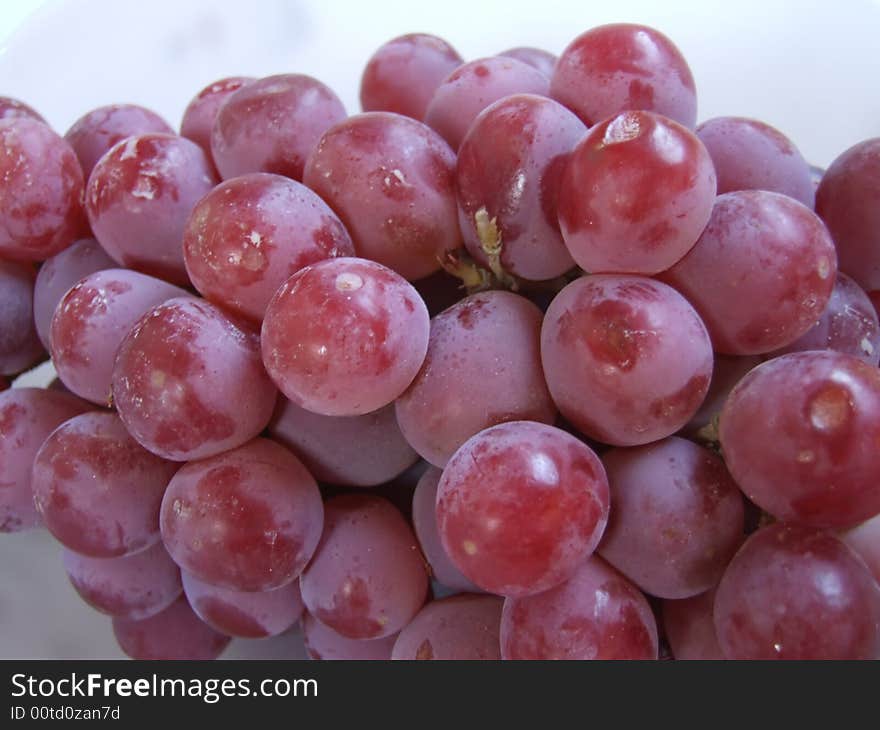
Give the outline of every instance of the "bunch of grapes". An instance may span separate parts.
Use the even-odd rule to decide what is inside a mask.
[[[786,135],[759,121],[734,116],[698,122],[694,79],[678,48],[652,27],[617,23],[584,32],[558,56],[527,47],[467,62],[444,40],[420,33],[394,39],[377,50],[362,73],[360,113],[349,116],[333,90],[301,74],[222,79],[200,91],[185,111],[179,133],[147,108],[121,104],[89,111],[62,138],[25,103],[0,98],[0,375],[11,379],[49,357],[59,378],[45,389],[0,386],[0,531],[44,527],[58,540],[72,585],[87,603],[110,617],[120,648],[133,658],[215,658],[233,637],[265,638],[300,629],[309,655],[317,659],[434,659],[879,658],[880,639],[880,138],[856,144],[824,171],[811,167]]]

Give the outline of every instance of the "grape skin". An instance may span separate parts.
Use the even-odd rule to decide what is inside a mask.
[[[67,548],[86,556],[102,558],[118,557],[138,552],[159,541],[159,509],[166,487],[179,465],[161,459],[142,448],[128,433],[116,413],[94,412],[77,416],[60,425],[42,444],[34,460],[31,482],[36,508],[49,531]]]
[[[880,654],[880,588],[862,561],[843,543],[831,534],[808,527],[777,523],[752,534],[730,564],[717,590],[714,607],[714,623],[719,644],[728,659],[876,659]]]
[[[880,513],[872,518],[842,533],[839,537],[863,559],[878,583],[880,583]]]
[[[662,604],[662,617],[664,630],[675,660],[721,660],[725,658],[716,636],[713,619],[713,611],[716,592],[714,588],[701,594],[680,600],[664,600]]]
[[[544,74],[548,79],[552,77],[555,66],[557,62],[557,57],[551,53],[543,49],[525,46],[527,47],[515,47],[502,52],[497,55],[516,59],[531,66]]]
[[[391,658],[395,660],[464,660],[489,661],[501,659],[499,636],[503,599],[497,596],[462,594],[429,602],[399,634],[393,648]]]
[[[230,95],[242,87],[256,80],[252,77],[243,77],[238,76],[223,78],[210,84],[200,91],[190,102],[184,112],[180,127],[180,135],[198,144],[205,152],[213,164],[213,155],[211,151],[211,140],[213,128],[220,108]]]
[[[364,495],[347,495],[333,498],[326,503],[324,531],[314,556],[301,577],[302,597],[308,613],[336,632],[352,639],[377,639],[395,634],[411,621],[424,602],[428,584],[424,561],[412,530],[398,511],[386,499]]]
[[[176,461],[186,461],[212,456],[240,446],[260,433],[269,422],[278,395],[260,360],[259,335],[244,323],[230,319],[218,308],[203,300],[187,297],[171,299],[151,309],[135,323],[118,348],[112,374],[113,401],[127,429],[145,448],[164,458]]]
[[[41,115],[28,105],[14,98],[4,96],[0,96],[0,121],[7,119],[22,118],[29,118],[46,124],[46,120]]]
[[[692,306],[673,288],[647,277],[594,275],[577,278],[556,296],[545,315],[541,336],[541,353],[546,380],[554,400],[562,415],[584,434],[601,442],[619,446],[632,446],[651,442],[675,433],[692,418],[706,395],[712,370],[712,348],[706,328]]]
[[[66,548],[61,551],[64,568],[72,585],[82,599],[94,609],[111,616],[134,620],[146,618],[164,610],[180,596],[183,591],[179,569],[171,559],[161,542],[157,542],[152,546],[135,554],[112,558],[97,558],[80,555]]]
[[[504,596],[520,596],[538,593],[569,579],[581,561],[592,553],[602,536],[608,517],[609,499],[607,479],[600,461],[589,447],[556,427],[525,421],[512,421],[481,431],[458,449],[443,471],[437,494],[437,523],[444,550],[463,574],[481,589]]]
[[[880,462],[876,457],[876,444],[880,442],[880,370],[851,355],[827,351],[812,351],[785,355],[762,364],[750,372],[734,389],[721,412],[719,435],[722,451],[730,472],[748,498],[778,519],[824,528],[848,528],[880,512]]]
[[[171,556],[182,569],[208,584],[237,591],[266,591],[284,586],[296,579],[314,553],[320,537],[324,512],[316,482],[297,458],[285,448],[268,439],[257,438],[240,447],[210,458],[192,461],[180,468],[169,484],[162,501],[160,519],[162,539]]]
[[[38,525],[40,521],[35,507],[31,486],[31,471],[35,455],[45,440],[56,427],[71,418],[89,410],[90,405],[71,395],[47,389],[31,388],[15,388],[0,392],[0,533],[24,530]]]
[[[35,273],[32,265],[27,263],[0,260],[0,375],[15,375],[36,362],[44,355],[44,350],[35,328],[33,303],[35,286]]]
[[[302,627],[306,651],[312,660],[348,660],[377,661],[390,660],[393,646],[397,638],[397,634],[377,639],[369,640],[350,639],[334,631],[317,620],[309,613],[305,611],[302,621]]]

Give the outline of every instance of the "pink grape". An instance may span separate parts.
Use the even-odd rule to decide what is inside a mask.
[[[550,424],[554,423],[556,411],[544,381],[540,359],[541,311],[524,297],[505,291],[489,291],[469,296],[432,319],[428,349],[421,369],[408,389],[396,402],[397,419],[404,436],[421,456],[436,466],[443,467],[462,444],[483,429],[506,421],[529,420]]]
[[[244,638],[263,638],[280,634],[286,631],[298,621],[303,611],[298,581],[294,581],[273,590],[258,592],[245,592],[210,585],[185,572],[182,578],[187,599],[195,613],[207,624],[221,633]]]
[[[309,613],[334,631],[351,639],[376,639],[395,634],[408,624],[424,603],[428,583],[424,562],[415,537],[401,514],[387,500],[374,496],[348,495],[333,498],[326,503],[324,531],[314,556],[301,577],[302,598]]]
[[[718,117],[703,122],[696,130],[697,135],[709,151],[718,179],[718,194],[739,190],[759,189],[782,193],[794,198],[810,208],[814,206],[815,190],[808,164],[791,140],[773,127],[758,120],[739,117]]]
[[[198,618],[184,597],[180,597],[167,608],[147,618],[135,620],[122,618],[113,618],[113,630],[117,641],[123,652],[133,659],[144,660],[214,660],[221,654],[230,642],[230,638],[217,632]]]
[[[282,74],[264,78],[245,84],[226,98],[217,112],[212,130],[211,149],[213,160],[224,180],[253,172],[267,172],[286,176],[298,181],[302,180],[305,161],[325,130],[346,118],[345,108],[334,92],[318,80],[302,74]]]
[[[438,134],[420,122],[393,113],[372,112],[353,116],[326,130],[306,163],[303,181],[336,211],[352,237],[357,255],[374,260],[393,269],[409,280],[425,277],[439,269],[441,255],[460,246],[461,238],[457,223],[454,184],[455,154]]]
[[[182,285],[188,284],[181,242],[186,221],[197,201],[217,183],[210,161],[200,147],[184,138],[169,134],[150,133],[124,139],[111,148],[96,164],[89,179],[86,194],[86,209],[95,237],[111,257],[121,265]]]
[[[35,274],[33,266],[29,263],[0,260],[0,374],[14,375],[24,370],[45,356],[44,350],[35,327],[33,305],[35,285]]]
[[[483,590],[505,596],[524,596],[544,591],[570,578],[582,560],[593,552],[603,533],[608,517],[609,500],[608,483],[601,462],[589,447],[558,428],[538,423],[517,420],[481,431],[459,448],[443,470],[437,492],[437,523],[444,550],[465,576]]]
[[[574,149],[559,183],[557,207],[562,236],[569,251],[580,267],[591,273],[655,274],[666,269],[679,260],[693,247],[710,218],[716,191],[716,178],[709,153],[696,135],[676,122],[648,111],[627,111],[596,124]]]
[[[880,513],[859,525],[844,532],[840,536],[843,541],[864,560],[876,580],[880,583]]]
[[[83,208],[84,177],[75,153],[68,143],[42,122],[26,117],[0,118],[0,256],[6,259],[41,261],[59,252],[86,233],[88,226]]]
[[[557,61],[557,57],[551,53],[543,49],[531,47],[515,47],[502,52],[498,54],[500,56],[513,58],[529,65],[541,72],[549,78],[551,78]]]
[[[394,645],[391,658],[397,660],[473,660],[488,661],[501,659],[499,636],[503,599],[497,596],[462,594],[430,602],[424,606],[408,625],[402,629]]]
[[[481,112],[465,136],[458,153],[456,176],[459,223],[468,252],[485,268],[491,268],[484,246],[494,244],[491,234],[486,233],[486,225],[496,225],[500,264],[507,272],[528,280],[552,279],[574,267],[574,262],[563,241],[557,220],[557,194],[564,170],[572,150],[586,132],[586,128],[575,115],[553,100],[534,95],[516,94],[499,100]]]
[[[230,95],[242,87],[256,80],[251,77],[241,77],[237,76],[224,78],[216,81],[203,88],[190,102],[184,112],[180,127],[180,135],[193,141],[203,149],[213,164],[213,156],[211,150],[211,138],[214,124],[220,108]]]
[[[63,422],[88,410],[90,406],[74,396],[46,389],[32,388],[15,388],[0,392],[0,532],[15,532],[37,526],[40,521],[35,507],[31,485],[31,472],[34,458],[46,438]]]
[[[282,587],[296,579],[314,553],[321,534],[323,509],[317,484],[299,460],[287,449],[268,439],[259,438],[219,455],[185,464],[172,479],[162,501],[160,521],[163,542],[176,563],[202,581],[218,587],[239,591],[265,591]]]
[[[43,443],[34,460],[31,484],[36,508],[49,531],[67,548],[83,555],[100,558],[120,557],[143,550],[159,540],[159,509],[166,487],[179,465],[156,457],[139,445],[128,433],[116,413],[92,412],[77,416],[60,425]]]
[[[717,590],[714,607],[714,623],[719,644],[728,659],[876,659],[880,654],[880,588],[864,564],[846,545],[829,533],[808,527],[775,523],[751,535],[729,566]]]
[[[86,180],[101,157],[116,144],[124,139],[134,136],[151,133],[173,134],[174,130],[167,122],[154,112],[141,106],[129,104],[114,104],[97,108],[80,117],[65,134],[65,138],[75,152],[80,163]]]
[[[398,425],[393,404],[367,414],[356,416],[324,416],[310,412],[282,397],[268,427],[273,438],[286,446],[300,458],[315,478],[324,483],[358,487],[369,487],[384,483],[398,476],[418,460],[418,455],[406,441]]]
[[[706,395],[712,370],[712,348],[705,326],[689,302],[671,287],[645,277],[596,275],[579,278],[564,288],[555,298],[546,313],[541,334],[541,349],[544,371],[552,397],[564,417],[586,436],[612,445],[629,446],[652,442],[676,432],[693,417]]]
[[[719,415],[730,393],[740,380],[750,371],[762,362],[761,356],[734,356],[715,354],[713,369],[709,389],[701,406],[685,427],[685,434],[693,435],[712,423]]]
[[[44,262],[39,269],[34,286],[33,300],[34,320],[38,336],[46,349],[50,350],[50,325],[57,305],[70,288],[84,277],[98,271],[116,267],[115,263],[93,238],[87,238],[78,241]]]
[[[509,95],[522,93],[547,96],[549,91],[549,78],[529,64],[510,57],[487,57],[462,64],[443,79],[436,89],[426,109],[424,119],[425,123],[439,133],[453,149],[457,150],[469,128],[480,112],[493,103]]]
[[[189,277],[200,293],[215,304],[254,321],[261,321],[269,300],[285,280],[304,266],[328,258],[354,255],[354,248],[348,233],[333,211],[313,192],[294,180],[266,173],[255,173],[228,180],[215,188],[197,203],[185,227],[183,235],[183,251]]]
[[[704,592],[716,584],[742,541],[744,525],[744,511],[741,493],[719,457],[706,449],[682,438],[671,437],[652,444],[626,449],[613,449],[603,454],[601,459],[609,479],[612,508],[609,521],[598,550],[599,554],[647,593],[667,599],[685,598]]]
[[[816,193],[815,209],[827,226],[836,244],[840,270],[852,277],[866,292],[880,289],[880,186],[880,137],[860,142],[839,155],[824,173]]]
[[[437,36],[420,33],[414,33],[397,37],[384,44],[371,56],[364,69],[360,84],[360,100],[363,111],[387,111],[422,120],[428,105],[437,87],[443,79],[464,61],[450,44]]]
[[[183,589],[179,569],[169,556],[161,542],[156,542],[153,546],[135,554],[112,558],[97,558],[84,556],[67,549],[62,550],[63,565],[72,585],[83,600],[94,609],[111,616],[135,620],[146,618],[168,608],[181,594]]]
[[[880,462],[876,457],[880,434],[880,370],[851,355],[826,350],[787,354],[756,367],[740,381],[726,402],[720,418],[719,436],[724,457],[731,473],[748,498],[777,519],[823,528],[848,528],[880,512]]]
[[[363,259],[343,257],[327,259],[301,269],[281,286],[268,305],[262,327],[262,354],[267,371],[282,393],[298,406],[325,416],[354,416],[372,412],[389,404],[409,386],[422,364],[427,350],[430,324],[426,307],[415,289],[397,273],[377,263]]]
[[[713,611],[716,591],[712,589],[695,596],[677,600],[664,600],[662,604],[662,617],[664,630],[675,660],[723,660],[724,656],[716,636],[713,619]]]
[[[46,124],[46,121],[41,115],[28,105],[23,102],[13,98],[4,96],[0,96],[0,121],[8,119],[21,118],[29,118]]]
[[[412,496],[412,519],[413,527],[422,551],[429,566],[433,578],[442,585],[452,590],[471,593],[480,592],[478,588],[462,574],[449,557],[444,548],[438,531],[437,520],[437,493],[442,471],[435,467],[429,467],[419,479]]]
[[[55,309],[49,326],[49,342],[55,368],[65,386],[81,397],[99,405],[108,405],[111,397],[111,385],[114,360],[119,346],[137,320],[153,307],[172,298],[186,295],[185,291],[163,281],[137,272],[115,268],[108,268],[85,276],[62,296]]]
[[[880,322],[870,299],[854,280],[842,273],[838,273],[827,307],[812,328],[792,343],[773,354],[778,355],[800,351],[828,349],[853,355],[872,365],[880,365]]]
[[[133,437],[155,454],[178,462],[209,457],[240,446],[260,433],[269,422],[278,395],[260,360],[259,335],[245,324],[228,318],[221,310],[205,301],[187,297],[171,299],[153,308],[137,321],[119,345],[112,375],[113,399],[120,416]]]
[[[500,638],[502,658],[512,660],[613,660],[626,659],[649,660],[658,658],[658,638],[656,621],[647,600],[636,587],[599,557],[594,556],[582,562],[569,580],[541,594],[505,599],[502,613]]]
[[[550,95],[571,109],[588,125],[628,110],[645,110],[664,115],[690,129],[694,128],[696,121],[696,95],[694,79],[685,59],[670,39],[655,29],[641,25],[619,23],[600,26],[587,31],[574,39],[558,58],[551,81]]]
[[[359,660],[382,661],[391,659],[392,649],[397,638],[397,634],[377,639],[367,640],[350,639],[332,630],[307,612],[303,614],[302,625],[306,650],[310,658],[316,660]]]
[[[738,355],[761,354],[786,346],[802,335],[819,319],[829,300],[837,271],[834,245],[822,221],[808,208],[790,197],[772,192],[751,190],[727,193],[717,198],[708,224],[696,244],[685,257],[660,277],[684,294],[703,318],[718,353]]]

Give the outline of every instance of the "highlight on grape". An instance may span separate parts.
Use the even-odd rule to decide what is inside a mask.
[[[106,620],[122,652],[136,659],[216,659],[235,641],[296,637],[314,660],[878,659],[880,648],[880,139],[856,140],[825,170],[814,168],[784,131],[743,115],[701,119],[694,75],[674,41],[653,27],[621,23],[586,29],[557,56],[531,46],[466,60],[448,41],[422,32],[393,38],[366,60],[354,114],[322,81],[291,70],[262,79],[229,75],[197,90],[178,127],[136,103],[88,109],[63,135],[23,101],[0,96],[0,532],[46,529],[63,548],[59,557],[76,593]],[[164,684],[70,677],[65,691],[158,693]],[[16,674],[13,696],[65,696],[58,686]],[[49,360],[58,378],[45,388],[17,387],[16,377]],[[183,689],[214,703],[224,691],[257,696],[263,688],[219,684]],[[279,680],[267,692],[318,692],[313,680]]]

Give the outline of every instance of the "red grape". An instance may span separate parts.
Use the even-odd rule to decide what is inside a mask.
[[[716,178],[709,153],[697,136],[676,122],[650,112],[629,111],[607,119],[593,127],[574,149],[559,184],[558,203],[559,224],[568,250],[582,268],[593,273],[627,273],[654,274],[666,269],[680,259],[693,247],[710,218],[716,191]]]
[[[658,659],[658,640],[656,620],[646,599],[637,588],[600,558],[594,556],[582,562],[569,580],[539,595],[505,599],[502,613],[500,638],[502,658],[513,660],[575,660]]]
[[[49,329],[49,340],[54,365],[61,380],[72,392],[99,405],[108,405],[111,397],[111,385],[114,360],[120,344],[138,319],[154,306],[175,297],[186,295],[185,291],[158,279],[132,271],[114,268],[95,272],[84,277],[65,293],[54,310]]]
[[[201,147],[213,162],[213,157],[211,149],[211,138],[214,124],[220,108],[227,98],[240,88],[254,81],[253,77],[227,77],[211,83],[199,92],[190,102],[184,112],[180,128],[180,135],[193,141]]]
[[[262,328],[262,346],[263,360],[270,375],[284,395],[296,404],[313,412],[330,416],[353,416],[372,412],[392,402],[409,386],[424,361],[428,342],[430,323],[426,307],[415,289],[394,271],[372,261],[344,257],[324,260],[300,270],[284,283],[269,303]]]
[[[231,638],[217,632],[198,618],[184,597],[180,597],[167,608],[147,618],[137,620],[113,618],[113,630],[117,641],[123,652],[133,659],[144,660],[215,660],[229,644]]]
[[[705,326],[689,303],[674,289],[649,278],[630,276],[585,276],[571,283],[556,296],[546,313],[541,336],[541,348],[544,371],[551,394],[564,417],[587,436],[609,444],[627,446],[648,443],[672,434],[686,424],[698,409],[708,389],[713,363],[711,344]]]
[[[866,291],[880,290],[880,137],[858,143],[838,156],[823,175],[816,194],[816,210],[827,226],[836,244],[840,270],[852,277]]]
[[[516,421],[488,428],[467,441],[454,455],[443,471],[437,494],[437,522],[444,549],[464,575],[483,590],[506,596],[530,595],[548,589],[568,579],[599,542],[608,518],[609,494],[605,472],[596,454],[587,446],[559,428],[527,421]]]
[[[143,449],[128,433],[116,413],[94,412],[80,415],[65,422],[46,439],[35,457],[31,481],[35,505],[47,528],[67,548],[83,555],[99,558],[117,557],[141,551],[159,540],[159,509],[166,487],[179,465],[160,458]]]
[[[363,111],[384,111],[397,113],[419,120],[424,117],[428,104],[441,81],[464,61],[452,46],[437,36],[415,32],[395,38],[382,45],[371,57],[365,67],[360,84],[360,100]]]
[[[570,152],[586,132],[586,127],[566,108],[545,97],[517,93],[500,100],[483,110],[468,131],[459,149],[456,173],[459,224],[469,253],[486,268],[492,267],[485,248],[498,249],[499,262],[507,272],[529,280],[551,279],[574,267],[574,263],[562,239],[557,220],[557,192]]]
[[[721,414],[719,434],[724,456],[731,474],[750,499],[778,519],[824,528],[847,528],[880,513],[880,462],[877,458],[877,446],[880,442],[880,370],[853,356],[828,350],[788,354],[765,363],[747,374],[730,395]]]
[[[506,291],[488,291],[470,296],[436,316],[432,321],[427,354],[421,369],[412,384],[396,402],[397,419],[404,436],[421,456],[436,466],[443,467],[462,444],[484,428],[508,421],[529,420],[553,424],[556,411],[544,381],[540,358],[540,332],[542,316],[539,309],[525,298]]]
[[[499,636],[503,599],[496,596],[463,594],[429,602],[400,633],[394,645],[391,658],[395,660],[501,660]]]
[[[323,136],[306,163],[304,182],[324,199],[339,215],[352,237],[358,255],[381,263],[411,280],[426,276],[439,269],[441,256],[460,245],[461,238],[457,223],[454,187],[455,154],[438,134],[420,122],[392,113],[373,112],[353,116],[329,129]]]
[[[801,351],[827,349],[854,355],[873,365],[880,365],[880,322],[870,299],[854,280],[842,273],[838,273],[828,304],[816,324],[797,340],[773,354],[776,355]]]
[[[88,410],[88,404],[73,396],[55,391],[35,388],[15,388],[0,392],[0,533],[21,531],[39,524],[39,516],[35,508],[31,485],[31,471],[35,455],[45,440],[55,428],[65,421]]]
[[[741,355],[766,353],[790,344],[818,321],[830,298],[836,275],[836,257],[833,243],[820,219],[807,207],[787,196],[767,191],[736,191],[717,197],[708,225],[696,244],[686,256],[662,275],[662,279],[682,292],[699,312],[709,330],[715,349],[721,353]]]
[[[840,535],[841,539],[864,560],[876,580],[880,583],[880,513],[872,518]]]
[[[65,548],[62,553],[64,566],[72,585],[83,600],[98,611],[113,616],[136,620],[146,618],[165,609],[181,595],[182,589],[180,572],[160,541],[153,546],[135,554],[112,558],[86,557]]]
[[[99,159],[117,143],[129,137],[151,133],[174,134],[173,128],[155,112],[140,106],[129,104],[115,104],[96,108],[78,119],[65,134],[65,138],[71,146],[80,162],[86,181]]]
[[[116,144],[99,160],[90,176],[86,192],[86,208],[95,237],[113,259],[125,266],[182,285],[188,284],[181,242],[186,221],[197,201],[217,183],[209,158],[196,144],[186,139],[172,135],[151,133],[128,138]]]
[[[743,498],[721,459],[711,452],[685,439],[671,437],[655,443],[628,449],[614,449],[603,454],[602,461],[608,476],[612,507],[608,524],[598,549],[599,554],[647,593],[669,599],[684,598],[704,592],[716,584],[742,541],[744,522]]]
[[[259,438],[219,455],[186,464],[172,478],[162,502],[160,522],[163,542],[174,560],[182,569],[209,584],[238,591],[263,591],[279,588],[296,579],[314,553],[321,534],[323,509],[317,484],[299,460],[287,449],[268,439]]]
[[[221,310],[207,302],[192,298],[175,298],[155,307],[138,320],[120,344],[113,369],[112,384],[113,400],[126,427],[144,447],[162,457],[178,461],[209,457],[239,446],[259,434],[269,422],[278,395],[261,362],[258,333],[224,315]]]
[[[117,267],[115,263],[93,238],[79,240],[64,250],[43,262],[38,272],[34,286],[33,300],[34,320],[38,337],[48,351],[50,347],[50,325],[57,305],[70,288],[85,276],[101,270]]]
[[[0,260],[0,375],[14,375],[26,369],[44,356],[44,350],[35,328],[34,315],[34,306],[35,274],[33,266],[29,263]]]
[[[87,231],[87,223],[83,209],[84,177],[75,153],[68,143],[42,122],[26,117],[0,118],[0,254],[3,258],[37,261],[43,260],[61,251]]]
[[[272,437],[289,448],[300,458],[315,478],[321,482],[345,486],[368,487],[379,485],[398,476],[418,460],[418,455],[406,441],[398,425],[393,404],[360,416],[324,416],[310,412],[283,398],[279,402],[269,428]]]
[[[29,118],[46,124],[46,121],[41,115],[28,105],[14,98],[4,96],[0,96],[0,121],[7,119],[20,118]]]
[[[332,210],[311,190],[291,179],[266,173],[254,173],[228,180],[212,190],[196,205],[184,229],[183,249],[188,275],[199,292],[213,303],[253,320],[260,321],[271,297],[284,281],[306,265],[334,256],[354,256],[354,249],[347,231]]]
[[[248,638],[263,638],[280,634],[287,630],[298,621],[303,611],[298,581],[294,581],[273,590],[258,592],[244,592],[210,585],[199,580],[191,574],[184,572],[182,578],[187,599],[195,613],[206,623],[216,630],[227,635]]]
[[[346,117],[344,106],[331,89],[312,77],[299,74],[281,74],[260,79],[244,85],[227,97],[216,113],[211,139],[213,160],[224,180],[252,172],[276,173],[301,181],[306,159],[325,131]]]
[[[690,435],[696,434],[705,427],[710,425],[715,418],[719,415],[728,396],[739,381],[751,370],[762,362],[760,356],[732,356],[716,354],[709,389],[703,402],[699,409],[686,426],[686,432]]]
[[[366,640],[350,639],[332,630],[307,612],[303,614],[302,627],[306,650],[310,658],[316,660],[370,660],[375,661],[390,660],[393,646],[397,638],[397,634],[378,639]]]
[[[596,27],[575,38],[558,58],[552,78],[550,94],[575,112],[588,126],[627,110],[655,111],[693,130],[696,122],[696,91],[693,77],[684,57],[671,40],[657,30],[641,25],[620,23]]]
[[[716,591],[712,589],[696,596],[678,600],[664,600],[662,604],[662,613],[663,625],[674,659],[679,660],[722,660],[724,656],[716,636],[713,619],[713,610]]]
[[[729,566],[717,590],[714,607],[714,622],[719,644],[728,659],[877,659],[880,655],[880,589],[863,562],[843,543],[831,534],[807,527],[775,523],[751,535]]]
[[[469,128],[480,112],[494,102],[512,94],[526,93],[547,96],[549,91],[549,78],[531,65],[510,57],[489,57],[475,60],[461,65],[445,77],[437,87],[425,112],[424,121],[444,138],[453,149],[458,149]]]
[[[373,496],[349,495],[332,498],[326,503],[324,531],[314,556],[301,577],[302,598],[309,613],[334,631],[352,639],[376,639],[394,634],[407,625],[423,604],[427,589],[427,578],[424,562],[414,535],[401,514],[387,500]]]
[[[421,549],[429,566],[432,577],[442,585],[455,591],[478,592],[478,588],[462,574],[460,570],[454,565],[444,549],[438,530],[437,521],[437,494],[439,482],[442,473],[440,469],[429,467],[420,478],[412,496],[412,523]]]
[[[718,117],[702,123],[696,130],[697,135],[709,151],[718,179],[718,194],[740,190],[759,189],[782,193],[794,198],[810,208],[814,205],[815,187],[811,178],[810,167],[797,148],[784,134],[761,121],[739,117]]]
[[[500,56],[513,58],[529,65],[543,73],[548,79],[552,77],[555,66],[557,62],[557,57],[548,51],[539,48],[529,47],[515,47],[502,52],[498,54]]]

